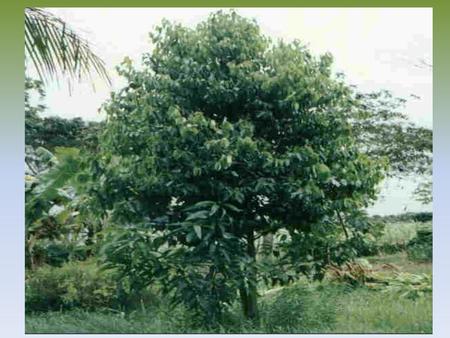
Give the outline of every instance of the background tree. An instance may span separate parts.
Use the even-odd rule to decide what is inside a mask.
[[[26,77],[25,82],[25,144],[34,148],[43,147],[52,152],[56,147],[63,147],[88,148],[93,151],[96,147],[98,142],[96,138],[104,122],[99,122],[91,121],[87,122],[80,118],[66,119],[58,116],[42,117],[41,115],[48,108],[42,102],[45,97],[45,92],[43,82]],[[31,98],[33,95],[37,98],[38,104],[33,104]]]
[[[292,267],[293,273],[322,274],[317,264],[296,259],[305,257],[297,243],[306,236],[317,241],[305,241],[311,250],[323,244],[320,238],[328,237],[341,244],[356,239],[353,235],[364,229],[362,223],[346,223],[347,217],[368,206],[376,196],[376,187],[382,178],[384,164],[370,159],[358,150],[348,115],[362,99],[355,97],[353,90],[331,72],[332,57],[327,54],[316,58],[300,43],[273,43],[261,34],[256,23],[232,13],[217,12],[193,29],[165,22],[152,34],[153,52],[144,56],[144,70],[138,71],[127,60],[118,71],[128,79],[128,86],[112,96],[105,108],[108,117],[98,159],[93,165],[98,185],[92,190],[98,199],[99,210],[120,228],[113,234],[104,250],[108,261],[128,276],[133,276],[137,288],[156,280],[161,283],[165,292],[177,302],[183,302],[213,322],[219,318],[225,306],[234,300],[238,290],[244,314],[249,318],[257,318],[257,285],[272,276],[274,267],[258,260],[255,243],[263,235],[285,229],[289,235],[279,238],[289,246],[284,262]],[[320,260],[351,257],[343,254],[344,245],[334,245],[335,254],[321,255]]]

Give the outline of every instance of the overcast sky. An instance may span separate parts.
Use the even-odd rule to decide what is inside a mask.
[[[432,10],[421,8],[363,8],[288,8],[284,9],[262,8],[241,8],[236,10],[240,14],[257,20],[264,34],[276,39],[280,38],[288,41],[298,39],[307,44],[315,55],[330,52],[335,58],[335,71],[343,72],[350,83],[365,91],[388,89],[396,95],[409,99],[406,110],[412,120],[421,125],[432,127],[432,72],[430,67],[421,65],[421,59],[432,64]],[[57,115],[70,118],[79,116],[89,120],[100,120],[105,116],[97,111],[100,106],[109,96],[110,91],[119,88],[125,83],[116,74],[114,69],[127,55],[139,65],[142,54],[151,50],[148,34],[164,18],[193,27],[217,9],[197,8],[50,8],[49,10],[63,19],[90,42],[95,52],[104,60],[113,80],[112,88],[107,86],[99,78],[95,78],[95,93],[90,83],[77,83],[70,93],[64,83],[48,85],[45,103],[48,107],[47,115]],[[373,210],[378,213],[395,213],[404,210],[422,210],[422,206],[408,198],[414,186],[412,182],[405,183],[403,190],[391,181],[388,188],[384,189],[385,200],[378,203]]]

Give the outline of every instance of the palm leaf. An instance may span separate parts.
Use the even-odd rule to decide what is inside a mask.
[[[25,55],[30,60],[42,81],[46,81],[50,79],[58,78],[61,75],[68,75],[70,79],[81,79],[85,77],[91,78],[92,72],[96,73],[110,84],[110,79],[106,70],[104,61],[92,52],[87,41],[83,39],[78,35],[62,20],[52,14],[37,8],[25,8]]]

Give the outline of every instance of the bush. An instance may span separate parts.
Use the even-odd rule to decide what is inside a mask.
[[[413,220],[417,222],[431,222],[432,220],[432,213],[430,212],[418,212],[420,213],[415,213],[413,217]]]
[[[47,265],[59,267],[70,260],[83,260],[87,259],[87,255],[88,247],[84,245],[79,245],[68,242],[58,242],[45,239],[43,239],[36,242],[33,247],[33,253],[34,261],[41,265],[47,264]],[[29,254],[29,250],[26,250],[26,267],[31,268],[31,258]]]
[[[26,311],[43,311],[65,309],[77,307],[89,309],[115,306],[117,299],[117,294],[116,277],[113,272],[106,270],[101,270],[95,261],[90,260],[88,261],[77,261],[65,263],[60,267],[45,266],[41,267],[35,271],[27,273],[26,284]]]
[[[432,261],[432,229],[422,229],[417,231],[417,236],[407,243],[407,252],[409,260],[418,261]]]

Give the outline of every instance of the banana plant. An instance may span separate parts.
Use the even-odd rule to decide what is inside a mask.
[[[82,174],[79,150],[75,148],[56,148],[55,154],[42,147],[35,149],[28,147],[26,151],[25,190],[26,205],[25,210],[26,222],[26,241],[27,265],[33,269],[43,261],[42,257],[49,245],[54,247],[55,243],[63,246],[75,240],[81,229],[77,224],[78,211],[77,207],[81,197],[76,191],[79,190],[78,179]]]

